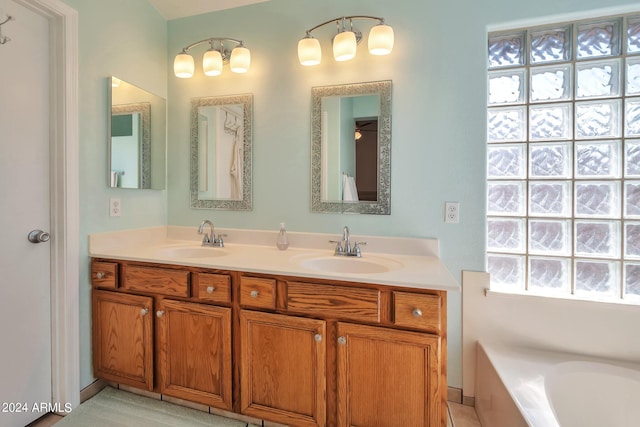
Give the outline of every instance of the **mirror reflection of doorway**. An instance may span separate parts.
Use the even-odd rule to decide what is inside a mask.
[[[355,178],[359,201],[377,201],[378,142],[378,120],[375,116],[374,118],[359,118],[355,119],[355,142],[356,171]]]

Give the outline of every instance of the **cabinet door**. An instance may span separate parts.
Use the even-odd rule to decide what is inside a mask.
[[[263,417],[273,421],[296,426],[324,426],[326,418],[326,382],[325,378],[326,364],[325,321],[242,310],[240,315],[241,329],[241,362],[240,369],[241,409],[244,414],[259,418]]]
[[[160,393],[228,410],[232,410],[231,319],[231,309],[207,305],[169,300],[163,300],[158,305],[156,313],[158,330]]]
[[[441,425],[442,392],[439,388],[440,374],[440,338],[434,335],[394,330],[387,328],[338,323],[337,364],[337,388],[338,426],[381,427],[415,426],[434,427]]]
[[[153,390],[153,343],[152,328],[153,318],[151,313],[153,300],[149,297],[122,294],[108,291],[93,290],[93,350],[94,372],[95,377],[150,390]]]

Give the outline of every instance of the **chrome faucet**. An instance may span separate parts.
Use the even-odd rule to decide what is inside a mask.
[[[353,248],[351,245],[349,228],[347,226],[343,226],[342,238],[340,241],[334,240],[328,241],[331,243],[336,243],[334,254],[336,256],[349,256],[360,257],[362,256],[360,246],[362,245],[366,245],[366,242],[358,242],[354,243]]]
[[[215,234],[214,226],[212,222],[208,220],[203,220],[200,224],[198,228],[198,234],[204,235],[202,242],[202,246],[220,247],[224,247],[224,243],[222,238],[223,234],[219,234],[216,239]],[[210,234],[205,233],[203,228],[207,225],[210,226]]]

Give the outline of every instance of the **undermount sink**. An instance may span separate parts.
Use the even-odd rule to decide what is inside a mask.
[[[159,257],[170,258],[205,258],[223,256],[227,254],[225,249],[213,247],[205,247],[201,246],[195,247],[192,246],[188,247],[169,247],[156,249],[155,252]]]
[[[367,274],[384,273],[401,267],[403,265],[396,261],[385,258],[381,258],[377,257],[373,258],[341,257],[321,257],[304,259],[299,263],[302,267],[316,271],[334,273]]]

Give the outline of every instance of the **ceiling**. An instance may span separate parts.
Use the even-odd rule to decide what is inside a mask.
[[[165,19],[170,20],[195,15],[232,8],[263,2],[269,0],[148,0],[161,14]]]

